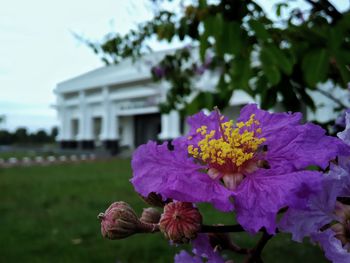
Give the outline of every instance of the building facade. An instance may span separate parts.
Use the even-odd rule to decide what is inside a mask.
[[[62,148],[69,149],[73,148],[88,149],[100,147],[116,152],[124,148],[133,149],[139,145],[145,143],[149,140],[156,140],[161,141],[170,140],[179,136],[186,130],[186,126],[176,110],[166,114],[160,113],[158,104],[165,100],[167,91],[169,87],[167,82],[154,83],[150,71],[150,67],[158,62],[167,52],[157,52],[142,58],[135,62],[128,59],[118,64],[99,68],[58,84],[55,90],[57,97],[56,107],[59,120],[59,133],[57,139]],[[332,111],[337,105],[326,96],[315,92],[310,94],[315,100],[323,105],[317,112],[307,112],[306,116],[308,120],[326,121],[334,117]],[[242,91],[235,91],[230,101],[230,106],[227,113],[234,119],[238,114],[241,106],[254,100]],[[213,89],[218,81],[218,74],[207,72],[198,78],[194,86],[208,90]],[[348,99],[344,91],[339,90],[334,93],[344,101]],[[328,84],[324,88],[332,87]]]
[[[73,148],[90,149],[97,147],[102,147],[115,151],[119,149],[128,148],[132,149],[150,140],[170,140],[181,135],[184,128],[184,123],[177,111],[173,111],[168,114],[160,113],[158,104],[164,100],[169,85],[164,82],[154,83],[150,71],[150,67],[162,58],[168,52],[157,52],[136,61],[126,60],[118,64],[100,68],[60,83],[56,87],[55,92],[57,99],[56,105],[59,121],[59,133],[57,139],[62,148],[69,149]],[[196,84],[208,87],[216,84],[217,78],[210,76],[205,76]],[[243,94],[238,94],[233,102],[238,111],[239,105],[249,102],[249,98]]]

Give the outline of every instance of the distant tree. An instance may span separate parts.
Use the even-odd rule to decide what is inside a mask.
[[[16,129],[15,133],[14,134],[14,141],[17,143],[24,144],[22,143],[27,143],[29,138],[29,136],[26,128],[21,128],[23,127]]]
[[[4,115],[0,115],[0,128],[6,121],[6,115],[2,114]]]
[[[13,143],[14,142],[14,138],[13,134],[5,130],[0,130],[0,145],[9,145]]]
[[[34,135],[33,137],[33,141],[34,143],[38,143],[40,144],[50,142],[51,140],[50,136],[49,136],[45,130],[41,130],[37,131],[37,132],[32,135]]]
[[[50,140],[55,141],[55,139],[58,134],[58,126],[57,128],[56,126],[52,128],[50,134],[50,138],[51,136]]]
[[[152,0],[159,8],[153,20],[140,24],[137,30],[131,30],[126,36],[115,33],[108,34],[101,43],[86,42],[106,64],[118,63],[123,59],[130,57],[135,58],[151,51],[146,42],[155,36],[160,40],[173,41],[174,39],[191,43],[198,48],[200,62],[191,60],[191,51],[187,48],[178,51],[172,55],[168,55],[151,69],[155,80],[167,80],[171,85],[166,101],[161,108],[165,112],[175,108],[184,109],[186,114],[194,112],[203,107],[211,108],[216,105],[222,108],[227,106],[234,90],[243,90],[260,102],[262,108],[272,108],[279,99],[287,110],[300,110],[302,104],[313,110],[315,110],[315,102],[308,91],[318,91],[324,93],[338,105],[337,111],[347,107],[330,92],[328,93],[320,89],[319,84],[328,81],[334,86],[338,86],[345,89],[350,81],[350,11],[340,12],[329,0],[301,0],[296,2],[308,8],[292,7],[291,3],[296,1],[278,1],[275,6],[275,19],[271,19],[259,4],[253,0],[223,0],[211,1],[207,0],[177,1],[184,4],[179,13],[163,9],[161,3],[168,1]],[[195,90],[193,79],[200,77],[203,71],[216,71],[220,75],[215,91],[211,92]],[[191,99],[190,94],[197,94]]]

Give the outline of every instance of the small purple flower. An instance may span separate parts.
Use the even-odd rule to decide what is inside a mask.
[[[158,78],[161,78],[165,76],[165,69],[163,67],[159,66],[154,66],[151,70],[154,75]]]
[[[137,192],[144,196],[154,192],[159,193],[164,198],[170,198],[185,202],[209,202],[222,211],[236,211],[238,221],[247,231],[254,233],[265,227],[268,232],[274,234],[276,227],[276,216],[279,210],[285,207],[298,208],[305,207],[309,195],[320,190],[322,177],[319,172],[304,170],[311,165],[316,165],[324,169],[329,165],[329,161],[340,155],[349,154],[349,148],[339,139],[325,135],[325,131],[320,127],[310,123],[300,125],[301,113],[271,113],[258,109],[255,103],[244,107],[236,124],[226,118],[216,110],[206,116],[202,111],[187,119],[190,129],[188,135],[177,139],[173,141],[174,151],[168,151],[166,144],[158,145],[153,142],[140,146],[134,153],[132,162],[133,172],[132,182]]]
[[[204,262],[211,263],[224,263],[223,259],[218,252],[214,251],[210,244],[208,236],[205,234],[201,234],[192,242],[193,248],[192,253],[193,251],[194,255],[191,255],[187,252],[183,250],[178,254],[175,257],[175,263],[200,263]]]
[[[344,247],[341,242],[340,240],[335,237],[335,233],[330,229],[325,230],[327,231],[315,233],[311,235],[311,239],[320,244],[325,253],[325,256],[334,263],[346,263],[350,262],[350,254],[348,248]]]
[[[201,75],[208,69],[213,60],[213,56],[211,54],[207,54],[204,61],[200,66],[196,65],[196,69],[195,70],[196,74]]]
[[[338,137],[343,140],[346,144],[350,145],[350,109],[345,112],[343,117],[344,119],[344,123],[340,123],[342,124],[341,128],[342,127],[346,129],[342,132],[338,133]],[[338,123],[339,125],[339,122]]]
[[[347,121],[346,119],[346,115],[350,113],[350,109],[345,109],[347,110],[342,111],[336,119],[334,124],[333,129],[337,130],[341,130],[345,128],[346,126]]]

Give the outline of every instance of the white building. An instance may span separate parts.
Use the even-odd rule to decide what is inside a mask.
[[[108,149],[115,150],[126,147],[133,149],[139,145],[146,142],[150,139],[162,141],[175,138],[183,134],[184,124],[177,111],[173,111],[169,114],[161,114],[158,107],[158,103],[164,100],[168,86],[167,82],[154,83],[150,71],[150,67],[162,58],[166,52],[158,52],[147,56],[133,63],[132,60],[128,59],[118,64],[99,68],[58,84],[55,90],[57,97],[57,107],[59,122],[59,134],[57,138],[62,148],[76,148],[89,149],[102,145]],[[216,84],[218,77],[207,75],[199,81],[198,85],[207,88]],[[238,93],[231,104],[239,106],[252,100],[243,93]]]
[[[59,122],[59,134],[57,138],[62,148],[75,148],[90,149],[101,146],[113,151],[117,151],[121,148],[128,148],[133,149],[151,139],[161,141],[173,139],[181,135],[184,129],[184,122],[175,110],[168,114],[161,114],[157,105],[165,98],[168,87],[167,82],[154,83],[149,68],[162,58],[168,52],[156,52],[133,63],[130,58],[118,64],[99,68],[58,84],[55,90],[57,97],[57,107]],[[333,102],[323,95],[315,93],[311,95],[327,107],[320,108],[315,114],[308,114],[308,119],[326,120],[333,117],[331,108],[335,106]],[[231,98],[229,113],[233,119],[237,116],[242,105],[254,101],[242,91],[236,91]],[[218,77],[215,73],[207,72],[199,78],[196,87],[210,89],[216,85]],[[344,97],[341,91],[339,94]]]

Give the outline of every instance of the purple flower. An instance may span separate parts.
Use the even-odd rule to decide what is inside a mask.
[[[294,240],[301,241],[304,237],[309,236],[314,242],[318,242],[325,252],[326,257],[333,262],[338,263],[350,262],[350,206],[338,202],[337,198],[350,197],[350,158],[342,156],[338,158],[338,164],[332,164],[328,173],[323,175],[322,182],[322,187],[320,191],[316,192],[311,195],[307,204],[303,209],[297,209],[289,208],[280,223],[279,228],[283,231],[292,233]],[[339,135],[345,139],[348,138],[348,129],[347,129]],[[347,115],[347,128],[350,120]]]
[[[154,75],[158,78],[161,78],[165,76],[165,69],[163,67],[159,66],[154,66],[151,70]]]
[[[195,70],[196,74],[201,75],[208,69],[213,60],[213,58],[212,54],[207,54],[204,61],[201,65],[196,65],[196,66]]]
[[[209,116],[201,112],[187,119],[190,129],[188,135],[174,140],[174,151],[168,151],[166,144],[158,145],[153,142],[140,146],[134,153],[132,162],[133,172],[132,182],[137,192],[144,196],[154,192],[161,194],[165,198],[170,198],[185,202],[209,202],[222,211],[236,210],[238,222],[248,231],[254,233],[265,227],[269,233],[274,233],[276,228],[276,215],[280,209],[288,206],[294,208],[305,207],[308,196],[320,189],[322,176],[318,172],[304,170],[311,165],[315,165],[325,169],[336,156],[346,154],[350,151],[347,146],[337,138],[326,136],[324,129],[310,123],[300,125],[301,113],[271,113],[258,109],[256,105],[252,104],[244,107],[236,124],[224,117],[217,111],[213,111]]]
[[[309,201],[307,208],[301,210],[295,209],[289,209],[280,224],[280,230],[293,233],[293,239],[300,242],[305,236],[309,236],[314,242],[318,242],[324,251],[327,258],[335,263],[343,263],[350,262],[350,206],[341,203],[337,201],[337,197],[350,197],[350,176],[349,161],[344,162],[341,158],[339,165],[332,165],[330,172],[323,177],[323,189],[317,193],[312,195]]]
[[[346,144],[350,145],[350,111],[349,113],[350,109],[345,113],[344,114],[344,122],[345,122],[343,127],[346,129],[342,132],[338,133],[338,137],[343,140]]]
[[[343,189],[346,177],[338,178],[338,175],[334,174],[331,173],[323,176],[322,188],[321,191],[315,193],[311,196],[307,205],[304,209],[297,209],[289,208],[279,224],[280,230],[292,233],[294,241],[302,241],[303,238],[319,231],[323,227],[337,218],[334,212],[336,205],[337,198],[342,190]]]
[[[201,234],[192,242],[193,248],[192,253],[193,251],[194,255],[190,255],[189,253],[185,251],[181,251],[180,253],[175,256],[175,263],[200,263],[204,262],[211,263],[224,263],[223,259],[218,252],[214,251],[209,242],[209,237],[205,234]]]
[[[319,232],[311,235],[312,240],[319,243],[325,253],[325,256],[330,260],[335,263],[346,263],[350,262],[350,254],[348,248],[344,247],[341,242],[340,240],[335,237],[335,233],[330,229],[327,230],[323,232]]]
[[[335,125],[339,127],[344,128],[346,127],[346,123],[348,123],[346,119],[346,115],[350,113],[350,109],[347,109],[340,113],[340,114],[335,121]]]

